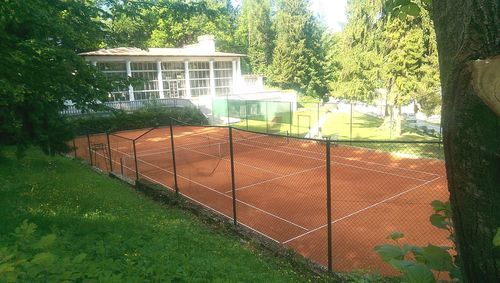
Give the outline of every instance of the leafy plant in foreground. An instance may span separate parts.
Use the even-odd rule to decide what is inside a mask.
[[[76,281],[86,279],[98,279],[104,282],[120,282],[120,276],[102,270],[94,263],[85,261],[87,255],[82,253],[74,257],[61,256],[52,252],[52,247],[56,245],[56,234],[51,234],[45,235],[38,239],[35,235],[37,225],[24,220],[22,224],[16,228],[14,234],[16,240],[15,245],[0,247],[0,282],[18,282],[16,281],[31,282],[45,281],[52,282],[59,282]]]
[[[404,234],[400,232],[392,232],[388,238],[394,240],[396,245],[386,244],[375,247],[376,252],[380,255],[382,259],[403,275],[403,282],[412,283],[438,282],[439,275],[443,272],[448,273],[449,277],[455,282],[461,281],[460,271],[458,267],[458,257],[456,254],[456,245],[450,246],[437,246],[430,244],[424,247],[407,244],[400,244],[399,240],[404,238]],[[450,235],[448,239],[455,243],[453,225],[451,219],[452,214],[449,202],[443,202],[436,200],[431,203],[435,213],[430,216],[430,221],[432,225],[440,229],[449,231]],[[450,255],[455,253],[455,256]]]

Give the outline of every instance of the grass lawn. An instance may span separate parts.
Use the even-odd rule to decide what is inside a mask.
[[[160,205],[142,196],[126,185],[93,171],[78,161],[62,157],[48,157],[36,150],[29,150],[26,157],[19,161],[14,156],[14,149],[6,148],[0,156],[0,220],[0,282],[4,282],[11,276],[17,275],[20,282],[62,281],[66,279],[81,282],[264,282],[318,282],[326,279],[305,271],[298,271],[285,260],[273,257],[232,235],[227,235],[211,228],[190,214],[177,208]],[[24,220],[37,226],[25,224],[14,233]]]
[[[437,138],[419,133],[413,129],[403,126],[403,132],[400,136],[396,136],[391,132],[389,128],[385,128],[381,127],[383,123],[383,119],[369,115],[357,112],[353,112],[352,127],[352,140],[390,140],[413,141],[437,141]],[[323,135],[328,136],[337,134],[342,139],[350,140],[350,113],[344,112],[334,112],[332,113],[328,113],[328,117],[322,128]]]
[[[278,123],[271,121],[267,124],[264,118],[260,119],[252,119],[249,117],[248,121],[243,117],[240,122],[232,124],[232,126],[242,129],[261,132],[279,133],[284,135],[288,134],[295,136],[304,137],[309,131],[318,121],[318,112],[317,103],[308,108],[300,108],[293,112],[293,122],[291,128],[289,123]],[[321,106],[320,111],[320,115],[326,111]]]

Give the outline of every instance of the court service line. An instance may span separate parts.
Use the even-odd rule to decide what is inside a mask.
[[[369,168],[363,167],[341,162],[333,161],[332,163],[364,170],[376,172],[388,175],[396,176],[402,178],[410,179],[424,182],[428,180],[402,175],[397,174],[378,170]],[[287,152],[268,148],[264,149],[267,150],[276,152],[289,155],[293,155],[314,160],[322,161],[323,162],[327,162],[325,161],[327,160],[318,158],[302,155],[300,154]],[[263,148],[258,146],[245,144],[245,145],[253,147],[261,148]]]
[[[308,231],[308,229],[291,221],[264,210],[255,206],[245,202],[237,199],[236,201],[243,204],[255,209],[256,210],[263,212],[263,213],[281,220],[292,225],[300,228],[304,230]],[[233,198],[229,196],[224,193],[218,191],[214,189],[200,183],[183,176],[179,174],[177,174],[177,176],[188,181],[198,185],[225,197],[231,199]],[[173,174],[173,172],[162,168],[148,162],[138,159],[138,161],[142,162],[158,169],[164,171],[168,173]]]
[[[234,160],[235,164],[239,164],[248,167],[253,168],[253,169],[269,173],[276,175],[282,176],[283,175],[272,171],[261,168],[251,165],[246,164],[241,162],[235,161]],[[181,146],[178,147],[181,148],[185,150],[194,152],[200,154],[216,158],[219,158],[226,161],[230,161],[230,159],[226,158],[218,157],[220,156],[213,155],[199,151],[192,149],[185,148]]]
[[[286,175],[284,175],[269,179],[255,183],[248,185],[235,189],[235,191],[237,191],[250,187],[260,185],[265,183],[274,181],[280,179],[290,177],[311,171],[321,168],[325,167],[327,165],[322,165],[320,166],[319,166],[296,172]],[[227,193],[232,192],[232,190],[231,190],[224,192]]]
[[[442,176],[442,175],[413,169],[397,167],[392,166],[381,163],[353,159],[352,157],[344,157],[336,155],[332,155],[332,158],[336,157],[352,161],[370,164],[391,168],[398,170],[413,172],[430,175],[435,176]]]
[[[332,224],[336,223],[368,210],[372,208],[380,205],[400,196],[415,190],[423,186],[442,178],[441,176],[435,178],[418,185],[397,194],[376,203],[359,210],[347,215],[333,221],[330,223]],[[321,226],[302,234],[287,240],[282,243],[286,244],[297,239],[302,237],[319,230],[328,226],[328,224],[326,224]]]
[[[138,155],[138,157],[153,155],[161,153],[168,153],[172,152],[171,150],[161,151],[154,152],[156,151],[154,150],[165,149],[170,149],[170,146],[164,146],[152,149],[140,150],[142,152],[153,152],[153,153]],[[221,139],[219,135],[215,135],[217,137],[211,137],[213,138],[212,139],[220,141],[226,143],[224,144],[229,144],[228,137],[224,137],[224,135]],[[207,143],[206,139],[204,141],[185,144],[180,144],[177,146],[187,146],[196,145],[198,144],[203,145]],[[267,135],[258,135],[260,136],[255,136],[240,140],[250,140],[259,138],[263,137],[267,137]],[[205,133],[196,133],[198,134],[180,135],[181,139],[184,137],[188,137],[194,135],[198,135],[207,134]],[[135,145],[139,145],[143,142],[139,142]],[[170,140],[170,137],[165,138]],[[203,149],[203,146],[198,147]],[[211,136],[215,136],[212,133]],[[210,139],[210,136],[206,138]],[[265,148],[261,149],[265,151]],[[126,143],[128,142],[123,142]],[[221,144],[223,143],[218,143]]]
[[[427,180],[398,174],[369,168],[364,167],[346,163],[336,161],[332,161],[332,163],[344,166],[365,170],[379,173],[408,179],[424,182],[429,181]],[[252,147],[260,148],[262,150],[267,150],[276,152],[289,155],[293,155],[314,160],[325,162],[327,160],[323,159],[317,158],[294,153],[287,152],[274,149],[260,147],[255,145],[243,144]],[[277,175],[282,175],[277,173],[264,169],[250,165],[236,161],[234,162],[258,170],[270,173]],[[217,158],[220,158],[220,157],[208,154],[191,149],[189,149],[179,146],[181,148],[209,156]],[[222,159],[226,160],[230,159],[222,158]]]
[[[353,160],[352,158],[339,156],[337,155],[332,155],[332,157],[338,157],[343,159],[347,159],[347,160],[360,162],[370,164],[374,164],[385,167],[392,168],[398,170],[399,170],[422,173],[422,174],[426,174],[434,176],[441,176],[443,175],[413,169],[396,167],[381,163],[367,161],[359,160]],[[296,148],[289,148],[296,151],[300,151],[304,152],[308,154],[315,154],[324,156],[327,154],[325,153],[321,153],[313,151]],[[253,142],[258,143],[265,145],[268,145],[266,144],[261,142],[255,141]],[[321,160],[325,160],[325,158],[321,158]],[[360,148],[365,150],[367,149],[365,148]],[[377,152],[376,152],[376,154],[381,154]]]

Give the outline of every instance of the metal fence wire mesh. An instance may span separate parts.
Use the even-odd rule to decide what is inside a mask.
[[[374,247],[387,242],[387,236],[396,230],[406,235],[400,243],[448,245],[447,234],[429,224],[429,217],[432,213],[431,201],[437,199],[445,201],[448,195],[441,142],[355,141],[299,138],[287,130],[269,134],[223,126],[201,126],[183,125],[78,137],[71,142],[72,154],[85,160],[104,171],[110,171],[133,180],[144,179],[160,184],[209,209],[276,242],[293,249],[315,262],[335,271],[348,271],[359,269],[379,271],[383,274],[395,273],[374,251]]]
[[[127,137],[127,131],[122,133],[115,133],[109,135],[109,145],[111,154],[112,162],[112,172],[121,175],[130,179],[135,179],[135,175],[136,171],[135,166],[133,148],[133,140]]]

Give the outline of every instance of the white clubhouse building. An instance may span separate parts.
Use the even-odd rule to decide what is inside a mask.
[[[134,101],[143,101],[159,99],[177,99],[188,100],[199,107],[207,115],[211,115],[215,100],[242,100],[281,101],[292,102],[296,105],[297,98],[295,93],[272,90],[264,90],[263,77],[255,75],[241,75],[241,58],[246,55],[241,54],[220,52],[216,51],[214,38],[211,34],[198,37],[198,43],[178,48],[153,48],[143,49],[127,47],[123,47],[86,52],[79,54],[110,78],[137,78],[138,83],[116,89],[109,94],[108,103]]]

